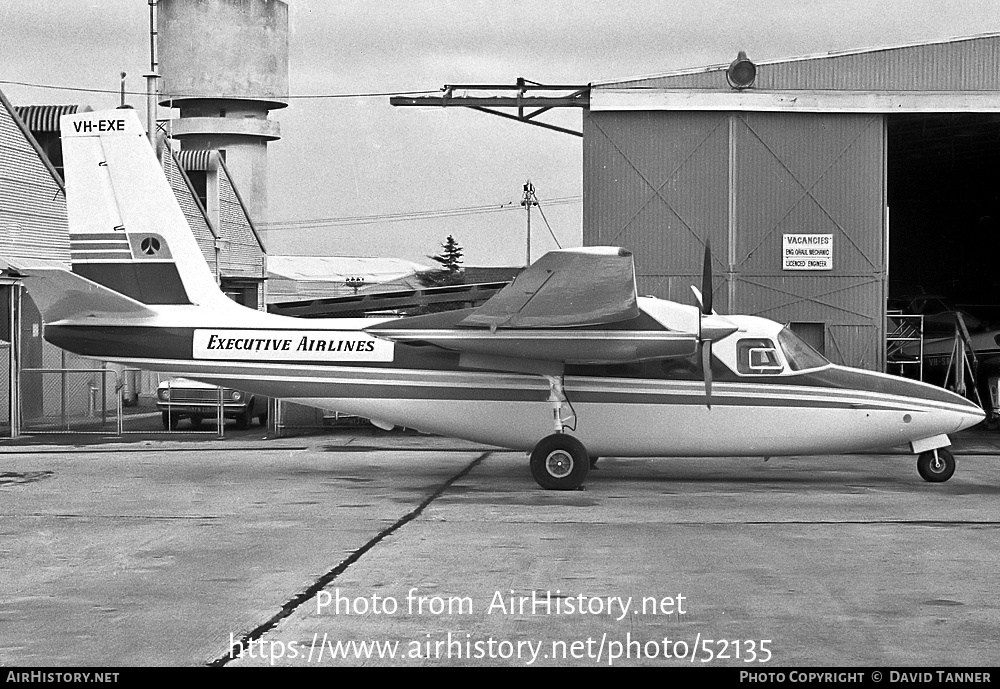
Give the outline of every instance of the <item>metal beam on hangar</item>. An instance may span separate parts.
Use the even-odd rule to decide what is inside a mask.
[[[563,133],[582,137],[583,133],[535,119],[541,115],[555,108],[587,108],[589,101],[589,85],[545,85],[522,78],[518,78],[515,85],[466,84],[444,85],[442,96],[429,96],[415,97],[395,96],[390,98],[390,104],[399,107],[462,107]],[[514,91],[514,95],[473,95],[485,92],[507,92]],[[505,112],[506,108],[516,110],[516,114]]]

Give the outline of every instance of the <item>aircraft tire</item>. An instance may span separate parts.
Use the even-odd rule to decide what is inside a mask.
[[[944,448],[936,450],[940,461],[935,462],[935,455],[934,451],[928,451],[923,453],[918,456],[917,465],[918,472],[925,481],[932,482],[944,482],[950,479],[955,472],[956,464],[953,454]]]
[[[574,490],[579,488],[586,478],[590,465],[589,456],[583,444],[572,436],[556,433],[541,440],[532,451],[530,461],[532,476],[541,487],[552,490]]]

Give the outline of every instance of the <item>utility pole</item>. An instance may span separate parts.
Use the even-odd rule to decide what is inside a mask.
[[[526,267],[531,265],[531,207],[538,205],[534,187],[529,178],[523,186],[523,197],[520,205],[526,208],[527,214],[527,232],[526,255]]]
[[[149,10],[150,40],[150,71],[145,75],[147,91],[147,135],[155,151],[156,141],[157,90],[158,68],[157,37],[157,0],[148,0]]]

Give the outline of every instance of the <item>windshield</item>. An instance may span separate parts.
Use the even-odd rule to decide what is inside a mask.
[[[826,358],[806,343],[787,327],[783,327],[778,336],[778,342],[791,369],[797,371],[821,367],[830,363]]]

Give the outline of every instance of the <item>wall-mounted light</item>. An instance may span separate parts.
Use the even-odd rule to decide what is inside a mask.
[[[739,51],[737,58],[731,63],[726,72],[726,77],[729,84],[732,88],[742,90],[752,86],[756,76],[756,67],[752,61],[748,59],[745,51]]]

